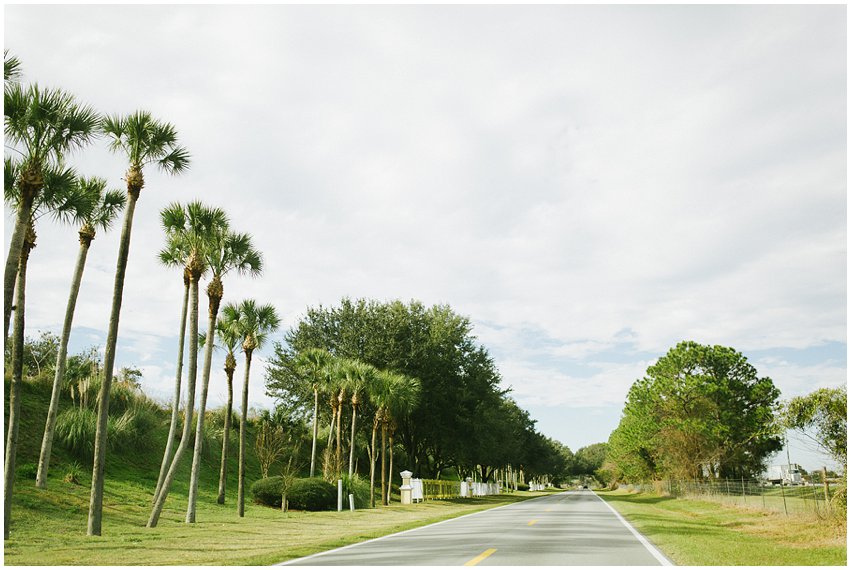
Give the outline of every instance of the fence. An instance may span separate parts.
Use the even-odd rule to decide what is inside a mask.
[[[826,492],[831,499],[838,489],[829,487],[825,490],[824,484],[780,485],[775,486],[763,481],[740,479],[715,479],[713,480],[669,480],[646,484],[628,485],[624,486],[628,491],[632,488],[677,497],[699,498],[727,504],[783,513],[788,515],[803,514],[828,515],[831,508]]]
[[[412,493],[413,501],[420,500],[446,499],[466,497],[470,494],[477,496],[495,495],[500,493],[500,486],[496,483],[490,483],[472,482],[469,490],[468,483],[463,481],[430,480],[422,479],[411,479]]]

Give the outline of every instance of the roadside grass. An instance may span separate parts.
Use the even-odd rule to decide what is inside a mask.
[[[597,491],[598,495],[612,506],[674,562],[679,565],[768,565],[772,566],[791,565],[847,565],[846,537],[846,526],[808,515],[788,516],[701,500],[664,497],[647,493],[633,493],[619,491]]]
[[[19,490],[19,498],[14,508],[15,531],[5,545],[5,565],[267,565],[519,501],[544,494],[528,492],[463,500],[432,501],[408,506],[395,505],[351,512],[287,512],[254,504],[247,504],[245,518],[240,519],[235,512],[235,496],[228,496],[225,507],[215,504],[214,488],[199,498],[196,524],[184,524],[186,493],[170,498],[157,529],[144,528],[149,508],[149,491],[127,483],[108,483],[109,502],[105,507],[103,537],[85,537],[88,486],[74,486],[55,481],[48,491],[38,491],[32,483]]]

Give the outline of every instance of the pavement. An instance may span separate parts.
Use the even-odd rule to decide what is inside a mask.
[[[290,561],[282,565],[355,566],[404,566],[417,565],[440,566],[508,565],[515,566],[626,566],[671,565],[669,561],[605,502],[588,489],[554,494],[480,512]]]

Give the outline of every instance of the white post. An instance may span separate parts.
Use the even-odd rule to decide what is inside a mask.
[[[473,486],[472,488],[473,479],[472,477],[468,477],[466,478],[467,486],[467,497],[472,499],[473,495]]]
[[[338,479],[338,488],[337,507],[337,511],[340,512],[342,511],[343,498],[342,483],[342,479]]]
[[[349,494],[349,499],[350,511],[354,512],[353,511],[355,510],[354,495],[353,494]]]
[[[402,505],[412,504],[412,489],[411,482],[412,472],[406,470],[400,473],[402,480],[402,484],[400,488],[400,497]]]

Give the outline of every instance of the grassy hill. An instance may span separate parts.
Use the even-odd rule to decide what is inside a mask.
[[[53,448],[47,491],[37,490],[34,481],[51,389],[49,379],[24,381],[12,524],[12,532],[31,525],[41,526],[54,519],[61,519],[61,528],[70,530],[76,525],[81,533],[85,534],[91,478],[92,462],[90,453],[73,451],[56,439]],[[168,432],[170,412],[142,395],[129,395],[131,401],[111,407],[111,416],[119,417],[123,407],[142,407],[145,411],[144,433],[114,443],[107,456],[104,504],[104,535],[110,531],[110,526],[120,522],[144,526],[148,517]],[[207,412],[207,426],[199,488],[199,503],[215,504],[221,456],[221,432],[223,409]],[[182,520],[187,498],[192,447],[184,455],[180,468],[172,486],[162,520]],[[238,425],[231,432],[226,502],[225,506],[215,505],[221,509],[236,510]],[[253,422],[249,422],[246,473],[247,489],[260,475],[260,468],[253,451],[254,439]],[[72,408],[79,409],[79,396],[75,405],[67,394],[63,394],[59,413]],[[65,482],[65,476],[71,471],[77,472],[78,483]],[[4,409],[4,426],[8,421],[8,397]],[[8,395],[9,381],[6,377],[5,388]]]

